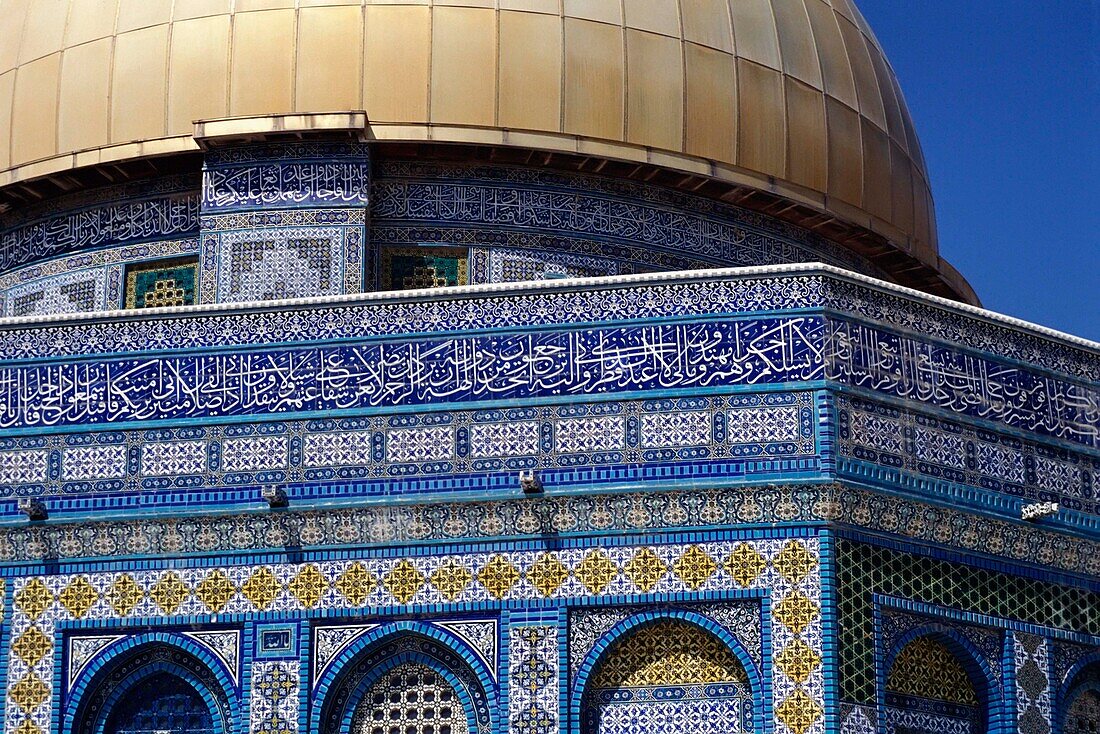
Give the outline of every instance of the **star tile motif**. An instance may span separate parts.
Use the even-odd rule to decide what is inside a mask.
[[[821,657],[801,639],[796,639],[779,653],[774,660],[777,668],[794,681],[800,684],[805,683],[813,672],[821,663]]]
[[[84,576],[79,576],[67,586],[59,596],[59,600],[72,617],[81,619],[99,599],[99,594]]]
[[[151,590],[150,595],[165,614],[174,614],[191,592],[187,586],[176,573],[169,571],[161,576]]]
[[[363,606],[377,585],[377,578],[361,563],[357,561],[349,565],[345,571],[340,575],[334,585],[338,592],[353,606]]]
[[[604,551],[596,549],[587,553],[574,572],[577,578],[591,594],[602,594],[614,579],[618,572],[617,568]]]
[[[777,706],[775,712],[779,720],[794,734],[804,734],[821,717],[823,710],[821,706],[807,695],[803,690],[799,689]]]
[[[644,592],[650,592],[667,573],[668,567],[660,557],[652,550],[648,548],[643,548],[635,554],[623,568],[625,574],[637,588]]]
[[[767,565],[767,560],[763,555],[750,545],[746,543],[740,543],[734,549],[728,558],[725,565],[727,571],[737,584],[744,588],[751,586],[765,569]]]
[[[537,560],[527,571],[527,578],[543,597],[550,597],[556,592],[569,576],[569,570],[554,554],[544,553]]]
[[[54,601],[54,596],[42,581],[37,578],[32,578],[15,596],[15,604],[30,620],[37,620]]]
[[[112,584],[107,593],[107,598],[114,612],[120,616],[127,616],[145,596],[144,591],[129,574],[123,574]]]
[[[516,569],[504,556],[497,554],[492,557],[488,563],[478,572],[477,577],[480,584],[488,591],[490,595],[499,600],[505,596],[519,580],[519,573]]]
[[[315,565],[310,564],[302,568],[288,584],[288,589],[292,596],[305,608],[315,608],[325,592],[326,584],[325,578]]]
[[[704,586],[717,569],[717,564],[703,549],[696,545],[692,545],[674,564],[672,569],[688,588],[694,590]]]
[[[807,550],[805,545],[791,539],[773,559],[773,565],[781,576],[793,584],[797,584],[817,567],[817,558]]]
[[[195,588],[195,595],[212,613],[219,613],[233,596],[236,590],[227,575],[221,569],[215,569],[204,578]]]
[[[52,641],[37,626],[31,626],[16,640],[12,647],[16,654],[29,666],[33,666],[41,660],[52,648]]]
[[[14,734],[42,734],[42,729],[32,721],[28,719],[24,719],[14,730]]]
[[[449,600],[453,600],[457,598],[473,579],[471,572],[463,565],[452,559],[447,559],[431,573],[429,581],[433,587]]]
[[[818,605],[797,590],[792,592],[775,605],[773,612],[776,619],[782,624],[796,634],[800,634],[812,623],[819,613]]]
[[[10,687],[8,691],[9,697],[18,707],[28,712],[32,711],[47,700],[49,693],[49,688],[39,677],[32,672]]]
[[[382,581],[387,591],[403,604],[409,603],[425,584],[425,577],[409,559],[403,559],[397,564],[384,576]]]
[[[262,567],[250,576],[241,588],[241,593],[259,610],[266,610],[272,603],[278,594],[280,586],[273,572],[268,567]]]

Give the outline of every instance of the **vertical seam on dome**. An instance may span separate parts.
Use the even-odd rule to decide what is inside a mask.
[[[686,153],[688,149],[687,131],[688,127],[688,78],[686,44],[686,37],[683,12],[683,0],[677,0],[677,9],[679,24],[679,47],[681,59],[681,99],[680,122],[681,126],[680,149]]]
[[[628,47],[629,39],[627,31],[627,16],[625,6],[627,0],[619,0],[621,19],[620,29],[622,61],[621,84],[622,91],[621,118],[622,122],[617,142],[627,142],[630,124],[629,115],[629,101],[630,97],[629,84],[629,51]]]
[[[426,79],[426,105],[425,114],[426,136],[429,141],[433,138],[433,118],[432,114],[433,78],[435,62],[435,52],[434,32],[436,7],[432,1],[428,8],[429,15],[428,56],[428,65]]]
[[[741,76],[738,63],[738,48],[734,26],[733,11],[730,3],[739,0],[726,0],[725,4],[729,26],[731,49],[731,57],[733,73],[733,95],[734,105],[733,124],[730,133],[732,137],[732,160],[728,162],[735,167],[739,165],[741,116],[742,115],[740,92]]]
[[[566,75],[567,71],[567,56],[565,24],[566,20],[564,4],[566,0],[558,0],[560,49],[559,56],[559,118],[558,131],[564,134],[566,130],[566,120],[565,113],[567,89]]]

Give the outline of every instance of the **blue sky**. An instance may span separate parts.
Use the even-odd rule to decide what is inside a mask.
[[[987,308],[1100,342],[1100,0],[916,0],[857,0],[895,69],[913,115],[929,167],[938,216],[941,254],[968,278]]]

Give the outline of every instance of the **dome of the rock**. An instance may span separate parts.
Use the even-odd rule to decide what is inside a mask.
[[[73,171],[195,151],[195,120],[366,110],[368,138],[382,142],[444,143],[636,164],[678,177],[680,185],[794,221],[877,262],[891,279],[935,293],[975,301],[967,283],[938,255],[934,210],[919,141],[894,73],[870,29],[851,0],[565,0],[502,0],[498,2],[295,2],[291,0],[1,0],[0,5],[0,132],[0,186],[66,176]]]

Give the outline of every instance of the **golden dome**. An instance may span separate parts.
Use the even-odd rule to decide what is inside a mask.
[[[849,0],[0,0],[0,186],[59,173],[71,168],[195,149],[194,120],[365,109],[373,139],[508,145],[648,163],[769,192],[881,236],[949,281],[958,277],[938,256],[932,203],[922,153],[896,79],[866,22]]]

